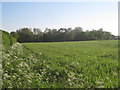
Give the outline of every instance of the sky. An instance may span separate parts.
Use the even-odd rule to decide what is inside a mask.
[[[20,28],[26,27],[33,28],[39,28],[44,31],[46,27],[47,28],[52,28],[50,29],[57,28],[55,29],[64,28],[68,28],[82,27],[84,31],[89,30],[95,29],[97,30],[101,28],[103,28],[104,31],[108,31],[115,35],[118,35],[118,3],[116,2],[2,2],[2,29],[8,31],[8,32],[15,31]]]

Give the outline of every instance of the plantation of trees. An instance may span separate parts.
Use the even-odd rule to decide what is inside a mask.
[[[103,29],[101,28],[97,30],[87,31],[89,30],[85,31],[82,31],[84,30],[80,27],[75,27],[74,29],[70,28],[61,28],[57,30],[58,29],[50,29],[46,28],[45,31],[43,31],[37,28],[34,28],[33,30],[30,28],[21,28],[15,32],[11,32],[10,34],[17,39],[18,42],[54,42],[69,41],[81,41],[96,40],[110,40],[114,39],[114,35],[113,35],[109,32],[103,31]]]

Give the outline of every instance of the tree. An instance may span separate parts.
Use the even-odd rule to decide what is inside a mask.
[[[16,32],[11,32],[10,35],[15,38],[18,39],[19,37],[18,33]]]
[[[40,42],[42,41],[47,42],[62,41],[80,41],[95,40],[107,40],[114,39],[114,35],[113,35],[109,32],[103,31],[103,29],[101,28],[97,30],[87,31],[89,30],[85,31],[82,31],[84,30],[80,27],[75,27],[74,29],[70,28],[61,28],[57,30],[58,29],[52,29],[46,28],[44,32],[41,32],[43,31],[37,28],[34,28],[32,32],[32,29],[28,28],[22,28],[18,30],[15,32],[11,32],[11,35],[16,38],[17,38],[17,41],[22,42]]]
[[[80,27],[75,27],[74,29],[75,35],[74,39],[78,41],[81,40],[83,40],[84,34],[83,29]]]
[[[18,30],[17,31],[17,32],[19,36],[18,41],[21,42],[30,42],[34,41],[34,35],[30,28],[22,28]]]
[[[39,28],[34,28],[33,31],[34,34],[36,35],[42,32]]]

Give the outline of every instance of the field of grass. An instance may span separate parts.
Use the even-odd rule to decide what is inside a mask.
[[[10,50],[6,52],[4,52],[3,63],[3,87],[29,87],[50,88],[117,88],[118,86],[118,41],[116,40],[108,40],[104,41],[87,41],[67,42],[54,42],[34,43],[22,43],[22,46],[21,44],[15,45]]]

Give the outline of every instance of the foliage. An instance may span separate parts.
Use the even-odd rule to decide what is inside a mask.
[[[118,56],[117,52],[118,48],[118,44],[117,40],[108,40],[106,41],[90,41],[70,42],[64,42],[34,43],[23,43],[23,45],[18,43],[14,44],[8,51],[7,53],[3,51],[3,88],[11,87],[16,88],[68,88],[117,88],[118,86]]]
[[[57,30],[58,29],[48,29],[47,27],[43,33],[40,29],[34,28],[32,32],[32,29],[28,28],[22,28],[18,30],[14,33],[12,33],[16,38],[17,36],[17,41],[20,42],[49,42],[64,41],[81,41],[96,40],[110,40],[114,39],[114,35],[113,35],[110,33],[105,31],[104,32],[102,28],[97,30],[87,31],[89,30],[85,31],[87,32],[83,31],[84,30],[80,27],[75,27],[74,29],[70,28],[66,29],[67,28],[61,28]]]
[[[27,28],[23,28],[19,30],[17,30],[18,36],[19,34],[18,41],[21,42],[21,41],[24,42],[30,42],[34,39],[33,32],[32,33],[31,29]]]
[[[14,32],[9,33],[11,34],[11,36],[17,39],[19,38],[19,37],[18,33]]]
[[[7,32],[0,30],[2,33],[2,43],[3,47],[7,49],[16,42],[16,38],[13,37]]]

